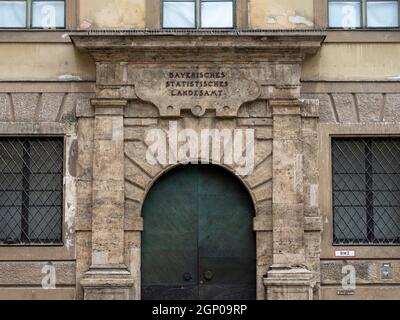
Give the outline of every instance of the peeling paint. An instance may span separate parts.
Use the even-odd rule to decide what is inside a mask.
[[[276,24],[277,22],[277,21],[276,17],[272,16],[268,16],[267,19],[267,23],[270,24]]]
[[[65,241],[65,245],[68,250],[72,247],[74,246],[74,244],[73,239],[69,238],[66,238]]]
[[[309,20],[306,18],[302,16],[289,16],[288,19],[289,22],[293,24],[300,24],[305,25],[311,27],[314,25],[313,21]]]
[[[398,76],[393,76],[387,77],[388,80],[395,81],[399,81],[400,79],[400,75],[396,75]]]
[[[79,25],[79,29],[83,30],[87,30],[92,28],[93,22],[93,21],[87,19],[83,19],[80,23]]]
[[[59,75],[58,78],[60,81],[82,81],[82,78],[80,76],[68,74],[63,74],[65,75]]]
[[[74,236],[75,228],[75,220],[77,208],[76,191],[76,178],[72,175],[76,174],[74,166],[76,155],[77,139],[75,130],[77,129],[72,125],[65,128],[67,136],[66,143],[66,158],[65,160],[68,165],[66,169],[64,180],[65,208],[64,220],[65,228],[65,245],[68,250],[74,247],[75,235]]]
[[[65,219],[65,221],[67,228],[69,232],[73,232],[74,224],[74,222],[75,208],[72,208],[68,207],[68,210],[66,210]],[[71,205],[69,204],[66,205],[69,206]],[[68,193],[68,190],[67,191]]]

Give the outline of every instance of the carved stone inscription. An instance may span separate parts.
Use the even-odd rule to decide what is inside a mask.
[[[207,109],[216,111],[216,116],[236,116],[238,110],[243,103],[255,100],[260,96],[260,89],[256,81],[249,80],[240,69],[228,68],[180,68],[167,70],[166,69],[142,69],[132,70],[135,74],[135,88],[137,96],[142,100],[153,103],[159,110],[161,116],[179,116],[181,111],[186,109],[191,110],[194,115],[201,116],[205,113]]]
[[[168,76],[169,79],[166,83],[166,88],[170,88],[170,95],[173,97],[226,97],[227,92],[226,90],[230,83],[226,79],[226,74],[223,72],[170,72]]]

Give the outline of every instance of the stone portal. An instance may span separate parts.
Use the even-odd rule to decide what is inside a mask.
[[[233,132],[238,129],[251,129],[254,133],[254,145],[246,145],[244,151],[254,152],[254,165],[251,171],[241,177],[252,199],[255,210],[253,229],[256,233],[256,251],[257,299],[311,299],[318,294],[319,278],[319,257],[321,222],[318,205],[314,200],[318,189],[317,147],[318,102],[313,100],[300,101],[300,86],[301,66],[305,56],[317,52],[325,36],[318,32],[224,32],[208,33],[204,31],[173,33],[159,31],[148,34],[144,31],[104,32],[75,32],[71,37],[77,48],[88,53],[95,59],[97,68],[96,98],[92,100],[92,109],[80,111],[79,125],[94,133],[82,139],[93,140],[93,149],[88,148],[86,156],[93,165],[93,173],[89,181],[85,181],[85,194],[92,194],[90,223],[91,246],[77,246],[77,255],[91,268],[78,270],[86,299],[140,299],[141,285],[141,258],[142,206],[147,193],[158,177],[175,165],[173,160],[166,163],[150,163],[148,156],[149,144],[147,132],[153,129],[169,130],[171,120],[175,123],[177,130],[185,130],[201,135],[202,130],[223,130]],[[196,154],[192,157],[223,165],[235,173],[241,164],[237,162],[226,163],[227,154],[223,150],[219,159],[211,155],[209,159],[204,159],[204,154]],[[169,150],[174,147],[168,140]]]

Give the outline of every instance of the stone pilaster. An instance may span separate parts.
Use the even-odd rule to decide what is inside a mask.
[[[300,101],[295,100],[282,100],[270,101],[273,114],[273,197],[272,202],[273,208],[273,264],[264,281],[267,299],[312,299],[313,273],[305,267],[306,263],[304,240],[305,221],[304,216],[304,196],[303,165],[304,154],[302,136],[302,114]]]
[[[84,289],[84,299],[129,299],[129,289],[133,283],[128,269],[124,264],[124,137],[123,120],[124,110],[127,100],[92,99],[95,114],[94,127],[93,172],[92,223],[92,249],[91,266],[81,282]]]

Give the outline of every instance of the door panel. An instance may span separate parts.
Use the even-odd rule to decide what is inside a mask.
[[[160,178],[149,193],[143,207],[144,225],[145,231],[142,235],[142,279],[143,283],[142,290],[142,299],[198,299],[197,258],[197,184],[192,181],[198,177],[194,172],[176,171],[173,175],[167,174]],[[190,274],[191,279],[183,278],[186,273]]]
[[[199,299],[255,299],[255,276],[256,272],[255,243],[255,237],[252,228],[253,213],[251,200],[244,188],[238,180],[233,178],[230,173],[213,166],[199,176],[198,196],[199,208],[199,234],[199,276],[200,280]],[[213,279],[207,279],[207,273],[211,274]]]
[[[160,178],[150,191],[143,207],[144,229],[142,240],[142,299],[255,299],[256,260],[255,255],[255,236],[252,230],[253,209],[251,199],[241,183],[231,174],[222,168],[211,165],[186,165],[173,170]]]

